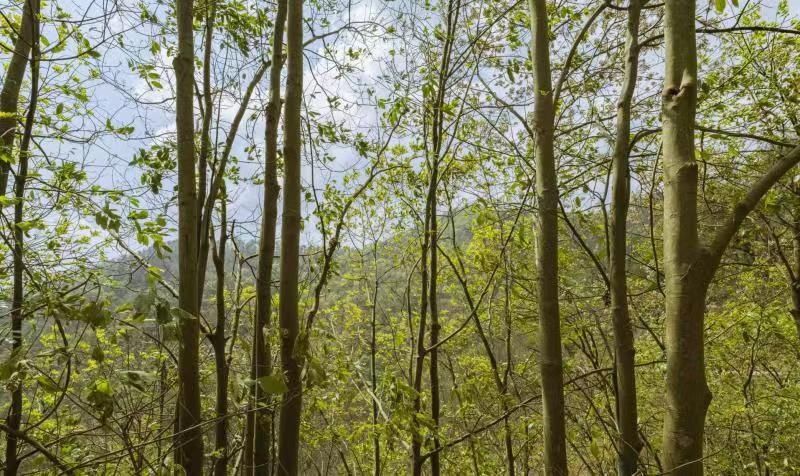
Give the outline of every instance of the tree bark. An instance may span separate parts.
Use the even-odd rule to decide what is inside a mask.
[[[697,204],[697,168],[694,145],[694,125],[696,112],[697,62],[695,31],[695,0],[667,0],[665,6],[665,85],[662,94],[663,107],[664,197],[664,255],[666,288],[667,412],[665,417],[663,451],[665,471],[682,475],[702,475],[703,433],[705,416],[711,397],[706,381],[704,359],[703,328],[706,287],[698,271],[702,253],[698,237]]]
[[[199,330],[198,255],[198,216],[194,137],[194,50],[193,27],[193,0],[176,0],[176,18],[178,34],[177,54],[173,62],[176,78],[176,110],[179,223],[178,227],[179,279],[179,307],[182,311],[179,324],[180,340],[178,363],[179,393],[177,403],[177,432],[175,436],[176,463],[183,467],[187,474],[201,474],[203,466],[203,449],[199,379]]]
[[[428,290],[429,281],[427,256],[430,245],[430,217],[431,213],[430,200],[430,194],[427,195],[423,227],[423,240],[421,248],[421,281],[420,304],[420,315],[416,343],[416,354],[412,384],[415,394],[413,405],[412,452],[412,475],[421,476],[424,459],[422,453],[422,435],[420,431],[420,423],[417,416],[422,410],[422,380],[424,368],[424,361],[426,353],[425,344],[428,304],[429,295]]]
[[[38,6],[34,9],[34,4],[38,4],[38,0],[24,0],[23,5],[22,17],[17,38],[14,45],[14,49],[7,68],[0,97],[0,196],[4,196],[7,190],[9,173],[12,162],[13,150],[17,124],[18,104],[21,87],[33,40],[33,26],[34,12],[38,10]]]
[[[374,280],[371,299],[370,348],[370,383],[372,394],[372,414],[373,436],[373,476],[380,476],[381,472],[381,457],[380,434],[377,429],[379,410],[377,392],[378,383],[377,368],[377,311],[380,282],[378,274],[378,240],[373,243],[373,252]]]
[[[21,225],[24,220],[24,201],[29,161],[29,152],[38,98],[39,78],[39,33],[40,29],[38,16],[40,7],[39,0],[26,0],[26,7],[30,5],[32,19],[27,25],[30,29],[27,37],[31,42],[33,51],[31,57],[31,86],[30,99],[22,138],[19,151],[19,164],[14,186],[15,198],[13,240],[13,282],[11,315],[12,357],[19,357],[22,352],[22,330],[24,298],[24,242],[25,234]],[[6,456],[5,460],[7,476],[17,476],[20,462],[17,454],[22,415],[22,381],[12,383],[11,401],[6,422],[8,429],[6,443]]]
[[[264,210],[262,217],[256,288],[256,307],[250,377],[255,381],[272,373],[272,360],[269,342],[265,334],[271,327],[272,299],[272,274],[275,249],[278,202],[280,191],[277,178],[277,150],[281,104],[281,74],[283,62],[283,39],[288,7],[286,0],[279,0],[275,17],[270,78],[270,97],[266,112],[265,152]],[[272,411],[269,407],[270,400],[269,395],[262,393],[259,384],[254,384],[251,388],[251,403],[247,417],[245,457],[245,473],[263,476],[269,474],[271,469],[270,452],[272,445]]]
[[[226,324],[225,289],[225,266],[227,239],[227,213],[226,198],[223,193],[220,203],[220,235],[219,240],[214,249],[213,259],[216,273],[216,308],[217,320],[214,333],[210,336],[215,358],[216,384],[216,394],[215,451],[217,455],[213,467],[215,476],[226,476],[229,458],[228,431],[228,391],[229,371],[228,362],[226,358],[226,345],[227,339],[225,330]]]
[[[529,5],[532,36],[532,55],[534,75],[534,129],[536,133],[535,161],[536,171],[536,194],[538,205],[536,249],[538,271],[537,288],[538,294],[540,371],[541,375],[544,436],[544,473],[549,476],[567,475],[566,444],[563,384],[563,372],[558,287],[558,225],[557,218],[558,196],[554,149],[554,116],[555,112],[551,79],[548,18],[546,0],[529,0]]]
[[[441,325],[439,321],[437,288],[438,282],[438,228],[437,205],[437,188],[439,173],[439,163],[438,150],[433,160],[432,171],[430,181],[430,253],[430,270],[429,301],[431,322],[430,343],[431,348],[430,353],[431,416],[434,423],[435,431],[433,436],[434,452],[431,456],[431,476],[438,476],[441,472],[439,452],[440,444],[438,434],[440,423],[440,390],[438,356],[438,347]]]
[[[279,457],[278,474],[292,476],[298,475],[298,462],[302,400],[301,363],[303,357],[296,352],[299,335],[298,297],[299,247],[301,222],[301,116],[303,77],[303,0],[288,0],[287,21],[287,69],[284,156],[284,193],[281,237],[279,318],[281,330],[281,362],[288,389],[282,399],[279,426]]]
[[[795,323],[798,338],[800,338],[800,211],[798,211],[796,216],[792,225],[792,262],[791,268],[789,271],[791,280],[790,284],[793,307],[790,312]],[[799,194],[794,186],[796,196]]]
[[[627,246],[627,218],[630,196],[630,176],[629,169],[631,106],[637,80],[639,47],[638,41],[641,0],[630,0],[628,10],[625,73],[619,100],[617,105],[616,128],[613,161],[613,172],[612,213],[610,227],[610,286],[612,319],[615,339],[615,359],[617,428],[619,432],[617,461],[618,475],[631,476],[637,471],[638,456],[642,446],[638,431],[637,398],[635,372],[635,350],[632,326],[629,313],[626,268]]]
[[[666,70],[663,94],[663,136],[665,191],[664,218],[664,250],[666,281],[667,413],[664,424],[664,469],[671,474],[703,475],[703,435],[706,412],[712,398],[705,377],[703,325],[707,290],[729,243],[747,216],[771,187],[800,160],[800,147],[795,147],[772,165],[764,175],[752,184],[745,196],[735,204],[730,214],[721,224],[712,241],[703,247],[698,240],[697,200],[697,165],[695,161],[693,132],[696,107],[696,47],[694,23],[695,0],[667,0],[665,22]]]

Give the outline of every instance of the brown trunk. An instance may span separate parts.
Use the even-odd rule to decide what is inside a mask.
[[[31,89],[29,105],[19,152],[19,165],[14,187],[16,203],[14,209],[13,283],[11,317],[12,349],[12,356],[20,356],[22,352],[22,330],[24,298],[24,233],[21,225],[24,220],[24,204],[25,190],[28,173],[29,153],[38,98],[39,76],[39,0],[28,0],[31,4],[33,20],[27,25],[30,29],[28,37],[32,42],[33,48],[31,63]],[[11,401],[6,422],[8,427],[6,445],[6,476],[17,476],[19,467],[18,451],[18,436],[21,426],[23,397],[22,392],[22,381],[14,383],[11,393]]]
[[[277,150],[281,104],[281,75],[283,60],[283,41],[287,12],[287,0],[279,0],[275,20],[270,77],[270,97],[266,112],[265,153],[264,211],[262,217],[256,289],[256,308],[253,333],[253,345],[250,374],[253,381],[272,374],[272,360],[269,342],[267,336],[271,328],[272,298],[271,284],[275,247],[278,200],[280,191],[277,178]],[[273,413],[269,406],[270,400],[269,395],[263,393],[259,385],[255,384],[251,388],[251,403],[247,417],[244,473],[262,476],[268,475],[271,469],[270,452],[272,444],[272,425]]]
[[[436,476],[440,475],[440,460],[439,453],[440,443],[438,435],[440,420],[440,399],[438,353],[439,336],[441,327],[439,321],[437,287],[438,275],[438,231],[437,208],[437,191],[439,162],[438,153],[434,159],[431,177],[430,192],[431,209],[430,216],[430,272],[429,301],[431,321],[430,343],[431,347],[430,354],[431,415],[435,426],[435,432],[433,436],[434,451],[431,456],[431,475]]]
[[[216,394],[215,451],[217,455],[214,464],[214,476],[226,476],[229,458],[228,435],[228,390],[229,370],[226,355],[226,343],[227,339],[225,331],[226,323],[225,292],[225,264],[227,240],[227,212],[226,199],[223,194],[220,203],[220,238],[214,249],[213,259],[216,273],[216,309],[217,319],[215,331],[210,337],[215,357],[216,385]]]
[[[13,148],[16,131],[19,95],[32,44],[33,32],[33,9],[38,0],[24,0],[22,18],[19,28],[19,34],[15,42],[13,52],[8,64],[2,89],[0,93],[0,196],[5,196],[7,190],[9,173],[12,162]]]
[[[288,389],[282,399],[279,426],[279,449],[278,474],[292,476],[298,475],[300,429],[302,406],[301,364],[303,356],[297,354],[296,350],[299,336],[298,294],[299,250],[301,219],[301,117],[303,78],[303,0],[288,0],[287,23],[287,69],[284,156],[284,193],[281,236],[279,316],[281,331],[281,362]]]
[[[179,387],[177,405],[177,432],[175,436],[175,461],[190,475],[201,474],[203,466],[203,449],[199,379],[199,331],[198,254],[198,223],[197,190],[195,166],[194,127],[194,51],[193,28],[193,0],[176,0],[176,19],[178,34],[178,44],[177,53],[173,63],[176,77],[176,110],[179,223],[178,227],[179,281],[179,307],[182,311],[180,316],[179,329],[181,343],[179,347],[178,368]]]
[[[548,16],[546,0],[529,0],[532,36],[532,56],[534,68],[534,128],[536,132],[535,164],[536,168],[536,194],[538,205],[536,250],[538,271],[539,351],[542,393],[542,411],[544,431],[544,473],[549,476],[561,476],[567,474],[565,421],[563,385],[563,370],[559,308],[558,283],[558,225],[557,218],[558,196],[554,149],[554,110],[550,63]]]
[[[629,312],[626,268],[627,232],[627,220],[630,192],[629,158],[631,107],[638,71],[638,40],[641,0],[631,0],[628,13],[625,73],[617,109],[615,143],[614,148],[612,209],[610,228],[610,280],[611,307],[615,341],[615,369],[617,394],[616,409],[617,428],[619,432],[617,466],[619,476],[632,476],[637,470],[638,455],[642,447],[638,432],[638,422],[635,373],[635,352],[633,332]]]
[[[380,476],[381,472],[381,458],[380,435],[377,428],[379,410],[377,396],[377,304],[379,288],[379,279],[377,273],[377,241],[373,246],[373,256],[375,268],[374,287],[372,295],[370,351],[370,371],[372,398],[373,451],[373,476]]]
[[[421,476],[424,460],[422,456],[422,436],[419,422],[416,415],[420,414],[422,407],[422,380],[424,368],[424,361],[426,352],[425,343],[427,321],[428,301],[429,296],[428,289],[429,282],[428,273],[428,261],[427,256],[430,243],[430,194],[426,200],[425,215],[423,227],[423,241],[421,249],[421,281],[420,304],[420,315],[416,343],[416,354],[412,384],[415,392],[415,396],[413,404],[414,416],[412,432],[412,472],[414,476]]]

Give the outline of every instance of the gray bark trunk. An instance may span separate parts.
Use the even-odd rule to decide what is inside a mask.
[[[704,422],[711,395],[706,382],[704,358],[704,318],[707,290],[729,243],[745,219],[768,190],[789,170],[800,161],[800,147],[795,147],[772,165],[766,173],[752,185],[743,198],[735,204],[730,214],[722,223],[712,241],[706,247],[700,244],[698,236],[697,201],[697,166],[694,153],[694,127],[696,111],[697,57],[695,34],[695,0],[667,0],[665,6],[665,85],[662,95],[663,104],[664,198],[664,251],[666,283],[667,411],[664,423],[663,457],[665,470],[671,474],[703,475],[703,442]]]
[[[626,269],[627,231],[627,218],[630,196],[629,150],[630,140],[631,105],[637,81],[639,48],[638,41],[641,0],[631,0],[628,11],[625,73],[617,109],[613,165],[612,213],[610,227],[610,286],[612,318],[615,338],[615,358],[617,427],[619,432],[617,466],[619,476],[631,476],[636,472],[638,457],[642,444],[638,434],[638,424],[635,371],[635,352],[633,332],[629,313]]]
[[[667,413],[664,424],[663,454],[665,470],[684,475],[702,475],[703,433],[705,416],[711,397],[706,381],[704,360],[703,327],[706,287],[700,272],[702,251],[698,240],[697,199],[697,165],[695,161],[694,126],[696,111],[697,63],[695,32],[695,0],[667,0],[665,8],[665,37],[666,57],[665,86],[662,94],[663,106],[664,194],[664,257],[666,289]]]
[[[557,218],[558,196],[554,149],[554,117],[553,90],[551,82],[548,17],[546,0],[529,0],[532,36],[532,56],[534,71],[534,129],[536,133],[535,161],[536,171],[536,194],[538,209],[536,247],[538,274],[537,286],[538,294],[540,370],[541,375],[544,436],[544,473],[549,476],[567,475],[566,444],[563,384],[563,372],[558,287],[558,225]]]

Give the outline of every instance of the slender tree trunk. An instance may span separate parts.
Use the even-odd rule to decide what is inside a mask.
[[[422,407],[422,380],[424,369],[424,361],[426,353],[425,342],[427,321],[428,301],[429,296],[428,289],[429,282],[427,257],[430,244],[430,218],[431,212],[429,193],[426,200],[423,228],[423,240],[421,250],[421,281],[420,304],[420,315],[416,343],[416,355],[412,385],[415,392],[413,404],[414,413],[412,433],[412,472],[414,476],[420,476],[422,472],[423,461],[422,454],[422,435],[420,429],[420,423],[416,415],[420,414]]]
[[[11,320],[12,344],[12,356],[20,357],[22,350],[22,330],[24,298],[24,232],[21,225],[24,220],[24,200],[26,183],[28,175],[29,153],[38,98],[39,78],[39,0],[28,0],[31,4],[32,21],[27,25],[30,29],[28,37],[33,44],[31,62],[31,93],[19,154],[19,167],[15,182],[14,230],[13,265],[13,282]],[[7,476],[17,476],[19,467],[18,450],[18,435],[21,429],[22,409],[22,381],[14,383],[11,393],[11,402],[6,421],[9,431],[7,431],[5,464]]]
[[[0,196],[4,196],[7,190],[9,173],[12,162],[13,148],[17,124],[18,104],[21,87],[31,48],[33,36],[33,12],[38,10],[38,6],[34,9],[34,4],[38,4],[38,0],[24,0],[22,17],[17,38],[14,45],[14,49],[7,68],[0,97]]]
[[[216,380],[216,397],[215,450],[217,454],[214,464],[214,476],[226,476],[229,458],[228,431],[228,392],[229,370],[226,355],[226,345],[227,339],[225,331],[226,323],[225,290],[225,264],[227,240],[227,212],[226,199],[224,192],[220,202],[220,238],[214,249],[213,259],[216,273],[216,308],[217,320],[214,334],[211,337],[215,360]]]
[[[431,178],[431,208],[430,233],[431,237],[430,256],[430,283],[429,290],[430,296],[429,300],[431,320],[430,345],[431,345],[430,356],[431,413],[436,431],[433,436],[434,451],[431,456],[431,468],[433,476],[438,476],[440,472],[440,454],[439,450],[440,444],[438,433],[440,425],[440,391],[438,354],[438,347],[441,325],[439,321],[437,288],[438,276],[438,231],[437,208],[437,191],[439,163],[437,155],[434,160]]]
[[[194,137],[194,50],[193,27],[193,0],[176,0],[176,19],[178,34],[177,54],[173,62],[176,76],[176,110],[179,223],[178,227],[179,277],[179,307],[182,311],[179,324],[180,343],[178,359],[179,396],[177,402],[177,432],[175,436],[176,462],[190,475],[201,474],[203,466],[203,449],[199,379],[199,330],[198,255],[198,216]]]
[[[793,247],[792,252],[792,269],[790,271],[792,278],[792,282],[790,283],[793,306],[791,310],[791,314],[796,325],[798,338],[800,338],[800,211],[798,211],[793,223],[792,230],[793,235],[792,238]],[[795,186],[793,188],[796,195],[800,195],[799,187]]]
[[[202,120],[200,136],[200,150],[198,158],[198,195],[197,199],[198,217],[198,235],[200,236],[198,248],[201,259],[198,263],[198,295],[201,307],[205,282],[205,269],[207,262],[207,254],[203,257],[203,243],[208,243],[209,236],[203,235],[202,222],[204,203],[207,184],[207,176],[208,160],[212,152],[211,129],[213,114],[213,100],[211,78],[213,43],[216,9],[216,0],[209,0],[205,6],[205,25],[202,75],[203,79],[202,102]]]
[[[662,96],[663,101],[664,201],[664,254],[666,281],[667,413],[664,424],[664,463],[666,472],[683,475],[702,475],[703,433],[705,416],[711,397],[706,381],[704,360],[703,323],[706,292],[706,285],[693,267],[700,264],[702,251],[698,240],[697,199],[697,165],[695,161],[694,126],[696,107],[697,66],[695,31],[695,0],[667,0],[665,7],[665,85]]]
[[[619,476],[631,476],[636,472],[639,452],[643,446],[638,433],[638,422],[635,371],[635,352],[633,332],[629,312],[626,268],[627,246],[627,218],[630,195],[629,151],[630,139],[631,105],[637,80],[639,47],[638,40],[641,0],[631,0],[628,7],[627,40],[625,53],[626,61],[623,84],[617,108],[616,132],[613,161],[613,173],[612,212],[610,228],[610,283],[612,316],[615,339],[615,368],[617,395],[617,427],[619,432],[617,466]]]
[[[549,476],[567,475],[566,444],[563,384],[563,372],[558,287],[558,196],[554,149],[554,109],[551,79],[548,18],[546,0],[529,0],[533,44],[532,55],[534,70],[534,128],[536,132],[535,162],[536,170],[536,192],[538,207],[536,244],[538,273],[537,286],[538,293],[540,370],[541,374],[544,438],[544,473]]]
[[[537,255],[538,277],[537,283],[540,335],[539,342],[545,452],[544,459],[546,475],[560,476],[567,474],[565,421],[564,409],[563,374],[558,288],[558,227],[557,218],[558,196],[554,149],[554,107],[551,80],[548,18],[546,0],[529,0],[533,43],[532,52],[534,67],[534,126],[536,133],[535,163],[536,169],[536,191],[538,206]]]
[[[515,476],[515,466],[513,448],[513,443],[509,419],[507,416],[504,420],[504,437],[506,453],[507,468],[507,472],[508,476]],[[505,412],[508,412],[508,406],[504,404],[503,408]]]
[[[264,210],[262,217],[256,289],[256,307],[250,377],[255,381],[272,373],[272,356],[267,336],[271,327],[272,301],[272,291],[271,284],[275,247],[278,201],[280,190],[277,178],[277,150],[281,104],[281,74],[283,62],[283,41],[287,12],[287,0],[279,0],[275,20],[270,76],[270,97],[266,112],[265,152]],[[247,417],[245,457],[245,473],[263,476],[268,475],[271,471],[272,426],[273,412],[269,407],[270,399],[268,394],[263,393],[259,385],[255,384],[251,388],[251,405]]]
[[[292,476],[298,475],[300,429],[302,406],[301,364],[303,357],[295,352],[299,335],[298,295],[299,251],[301,220],[301,116],[303,77],[303,0],[287,0],[287,69],[284,156],[284,194],[281,236],[280,277],[280,293],[279,312],[281,332],[281,362],[288,388],[282,399],[279,426],[279,457],[278,474]]]
[[[372,295],[370,348],[370,373],[372,397],[372,414],[373,436],[373,476],[380,476],[381,472],[381,456],[380,435],[377,429],[379,410],[377,398],[377,305],[379,289],[379,279],[377,271],[378,262],[377,241],[373,245],[373,261],[375,268],[374,285]]]

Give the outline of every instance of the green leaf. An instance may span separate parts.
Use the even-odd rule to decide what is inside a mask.
[[[172,307],[171,312],[172,316],[178,319],[182,319],[195,320],[197,319],[197,317],[182,309],[177,307]]]
[[[122,371],[118,371],[123,384],[133,387],[142,392],[146,392],[146,385],[154,382],[156,378],[154,374],[149,372],[133,370],[126,370]]]
[[[159,300],[156,305],[156,320],[159,324],[164,325],[170,323],[172,320],[172,315],[170,312],[170,308],[167,302]]]
[[[105,355],[101,347],[97,345],[93,347],[91,354],[91,358],[97,362],[100,363],[104,361],[105,357]]]
[[[57,393],[61,391],[61,388],[57,384],[53,382],[53,380],[44,375],[40,375],[37,379],[37,381],[44,391],[48,393]]]
[[[112,315],[110,311],[106,309],[103,302],[92,301],[83,307],[78,318],[82,321],[88,323],[96,328],[101,328],[107,326],[112,320]]]
[[[718,13],[723,13],[725,9],[726,4],[726,0],[715,0],[715,8]]]
[[[112,415],[114,407],[114,393],[111,385],[109,381],[105,379],[99,379],[92,383],[87,396],[87,400],[95,410],[99,411],[101,419],[104,420]]]
[[[266,392],[270,394],[280,394],[284,393],[288,391],[288,387],[285,382],[282,375],[273,375],[262,377],[257,380],[262,389]]]

